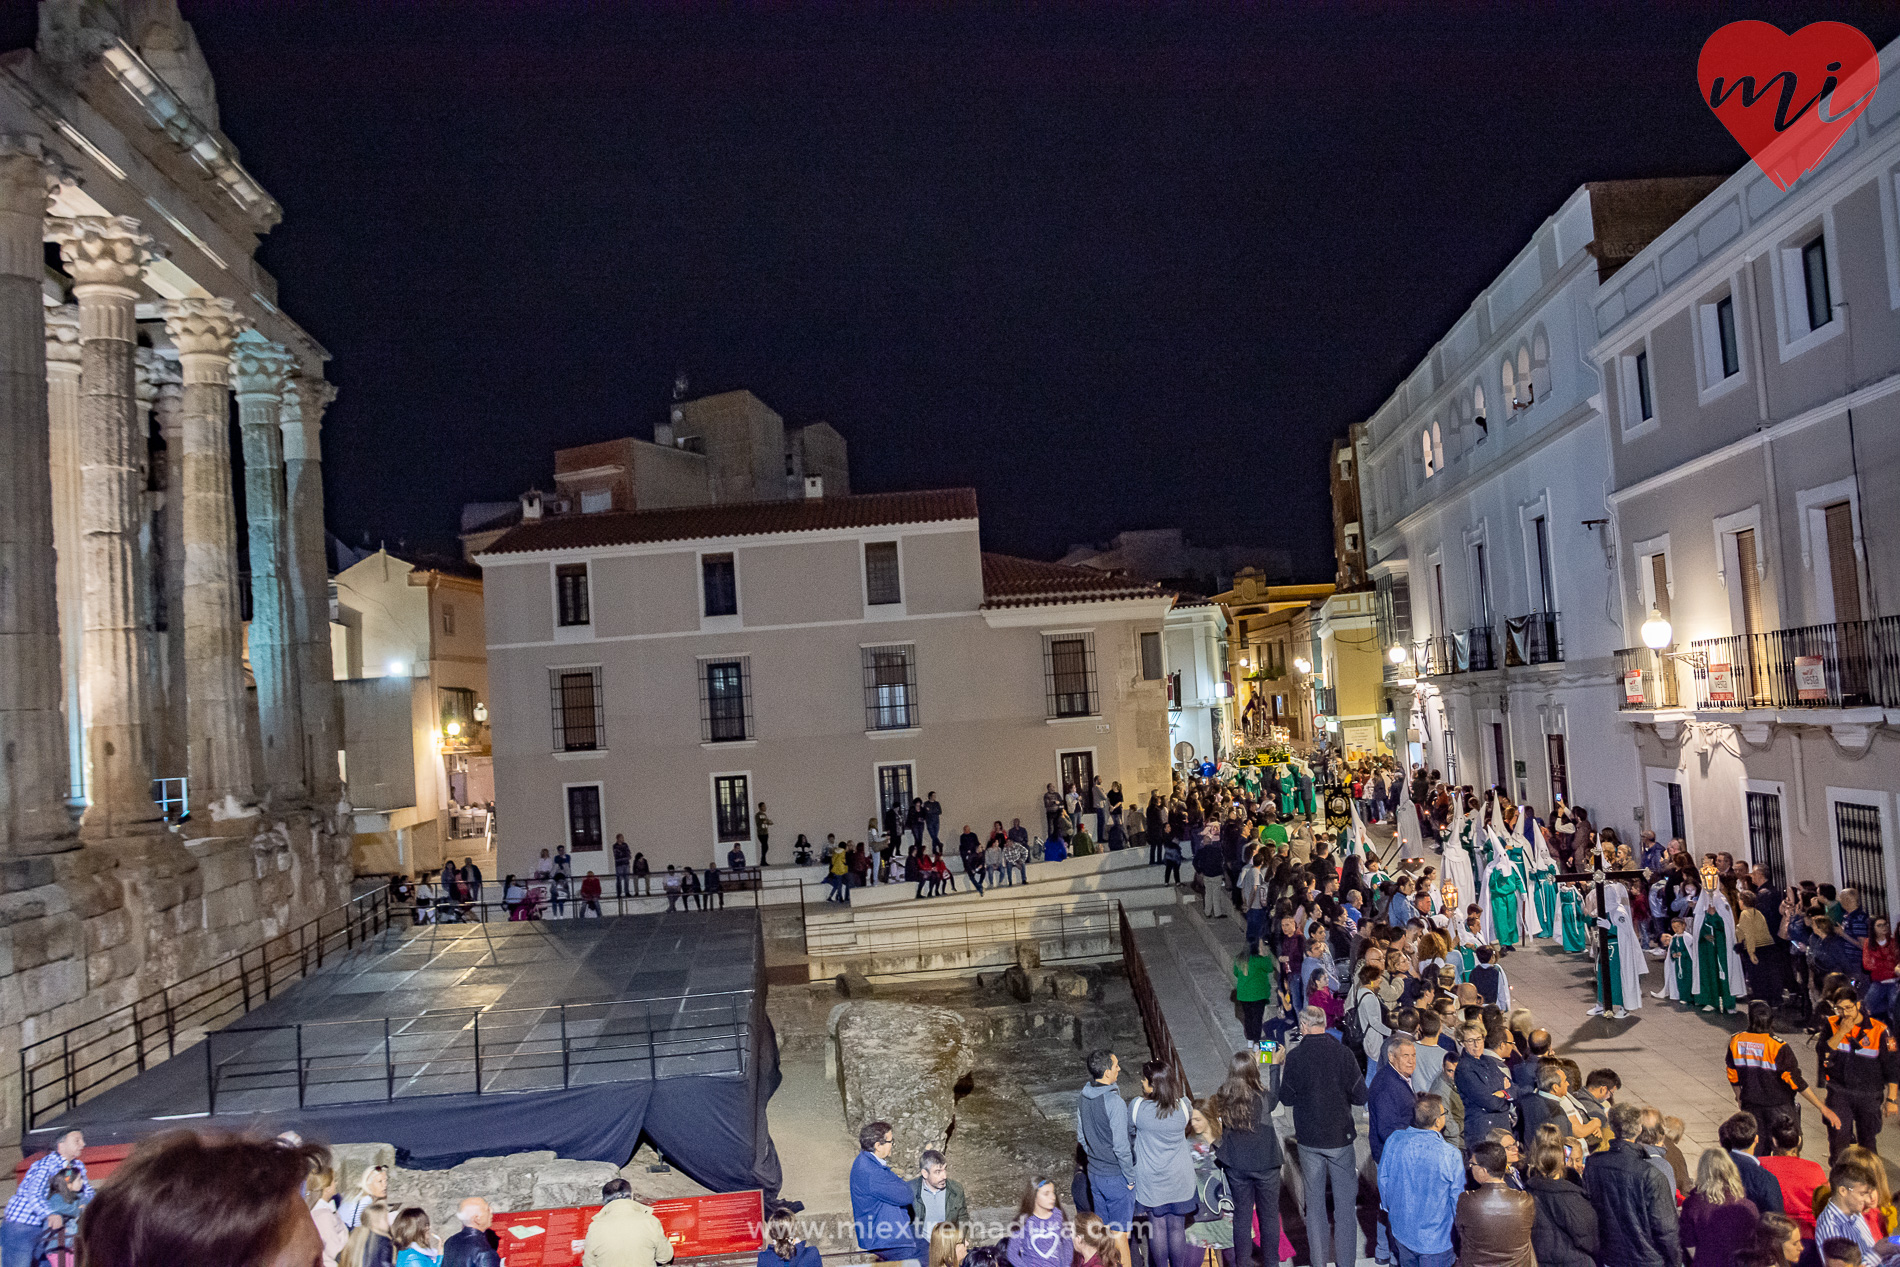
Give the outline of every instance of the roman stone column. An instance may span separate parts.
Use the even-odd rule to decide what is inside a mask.
[[[137,283],[154,256],[151,240],[130,217],[81,217],[48,222],[48,238],[59,243],[78,303],[82,356],[80,434],[84,592],[84,698],[87,712],[88,796],[86,835],[111,837],[155,818],[148,716],[152,698],[148,662],[141,645],[142,573],[139,560],[147,438],[139,423],[135,354]]]
[[[80,322],[77,307],[68,303],[45,311],[51,492],[61,661],[61,697],[67,741],[69,770],[68,805],[75,810],[85,804],[86,713],[83,701],[84,640],[80,452],[81,372]]]
[[[318,377],[292,376],[285,385],[281,419],[286,482],[288,587],[296,645],[308,788],[314,804],[333,809],[341,792],[336,755],[341,746],[330,639],[329,593],[320,436],[322,414],[335,396],[336,388]]]
[[[0,614],[0,846],[10,853],[42,853],[69,847],[73,824],[67,811],[68,757],[60,708],[61,682],[50,471],[48,398],[42,287],[44,273],[43,234],[51,157],[35,134],[0,134],[0,455]]]
[[[257,692],[264,774],[274,798],[296,802],[305,797],[304,730],[295,659],[296,645],[286,574],[284,465],[281,424],[282,389],[292,361],[287,350],[249,330],[237,340],[232,369],[243,444],[252,602],[248,649]]]
[[[164,779],[185,778],[189,767],[185,689],[184,621],[182,601],[185,550],[183,540],[183,387],[177,359],[161,351],[150,363],[149,374],[156,387],[153,412],[164,446],[163,500],[156,525],[160,543],[159,601],[164,614],[162,636],[155,640],[156,677],[163,697],[163,720],[155,772]]]
[[[242,647],[229,441],[229,362],[236,335],[247,325],[228,298],[170,300],[163,307],[167,328],[181,356],[182,408],[181,537],[184,553],[180,602],[184,622],[185,732],[188,739],[189,804],[201,822],[211,808],[229,797],[248,804],[254,795],[246,724],[247,700],[242,671]]]

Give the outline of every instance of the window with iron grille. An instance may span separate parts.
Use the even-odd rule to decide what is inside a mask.
[[[749,657],[699,661],[699,678],[703,742],[738,742],[750,738],[752,733]]]
[[[1771,886],[1784,889],[1787,883],[1782,830],[1781,800],[1777,793],[1750,791],[1746,793],[1746,803],[1751,863],[1761,865],[1767,870]]]
[[[439,724],[446,733],[451,722],[460,722],[464,735],[473,729],[475,694],[470,688],[442,688]]]
[[[1870,918],[1889,918],[1881,833],[1880,812],[1877,806],[1844,802],[1835,803],[1835,832],[1843,887],[1855,887]]]
[[[600,667],[551,669],[553,751],[586,751],[604,748],[604,715]]]
[[[714,796],[717,833],[720,843],[748,841],[751,837],[749,779],[745,774],[714,776]]]
[[[869,605],[901,604],[902,598],[897,542],[866,543],[864,550],[867,601]]]
[[[1182,671],[1176,671],[1168,676],[1168,701],[1170,710],[1175,711],[1181,710],[1183,706],[1182,697]]]
[[[1092,633],[1044,635],[1044,650],[1047,697],[1047,716],[1052,717],[1076,717],[1093,715],[1096,710],[1097,690],[1095,655]]]
[[[914,728],[918,725],[915,649],[912,643],[862,648],[863,683],[867,730],[893,730]]]
[[[736,582],[736,569],[733,554],[706,554],[702,558],[702,568],[705,616],[710,617],[737,615],[738,609]]]
[[[1139,646],[1142,680],[1147,681],[1160,680],[1163,676],[1163,663],[1161,634],[1157,632],[1141,632],[1139,636]]]
[[[601,788],[599,784],[571,785],[566,790],[569,852],[601,851],[602,844]]]
[[[555,570],[556,578],[559,624],[564,627],[587,625],[591,623],[591,614],[587,564],[558,564]]]

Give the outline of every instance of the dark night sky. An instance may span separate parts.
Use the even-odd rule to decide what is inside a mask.
[[[795,423],[825,418],[848,437],[858,491],[969,484],[978,488],[987,547],[1046,556],[1124,528],[1180,524],[1197,540],[1283,543],[1307,576],[1331,575],[1325,446],[1372,410],[1567,194],[1585,180],[1735,170],[1742,153],[1697,96],[1695,58],[1708,33],[1732,18],[1850,21],[1880,46],[1900,33],[1893,4],[1371,6],[1039,7],[1032,15],[965,4],[893,9],[607,5],[182,0],[216,75],[224,128],[287,215],[260,250],[289,310],[331,351],[340,395],[324,429],[330,521],[340,536],[450,545],[462,501],[506,498],[547,476],[554,447],[652,431],[681,367],[697,394],[747,386]],[[31,18],[0,31],[27,43]]]

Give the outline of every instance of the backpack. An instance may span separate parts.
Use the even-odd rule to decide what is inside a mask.
[[[1355,987],[1350,994],[1340,1022],[1341,1039],[1363,1066],[1365,1062],[1364,1048],[1365,1030],[1357,1007],[1367,995],[1364,987]]]

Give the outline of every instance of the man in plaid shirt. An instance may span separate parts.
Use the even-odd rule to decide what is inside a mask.
[[[69,1166],[78,1170],[84,1199],[90,1200],[93,1192],[80,1154],[86,1144],[81,1131],[73,1130],[60,1137],[52,1151],[38,1159],[28,1168],[16,1192],[4,1208],[4,1221],[0,1223],[0,1267],[32,1267],[42,1235],[48,1228],[58,1228],[63,1221],[59,1215],[49,1213],[48,1202],[51,1180],[61,1170]]]

